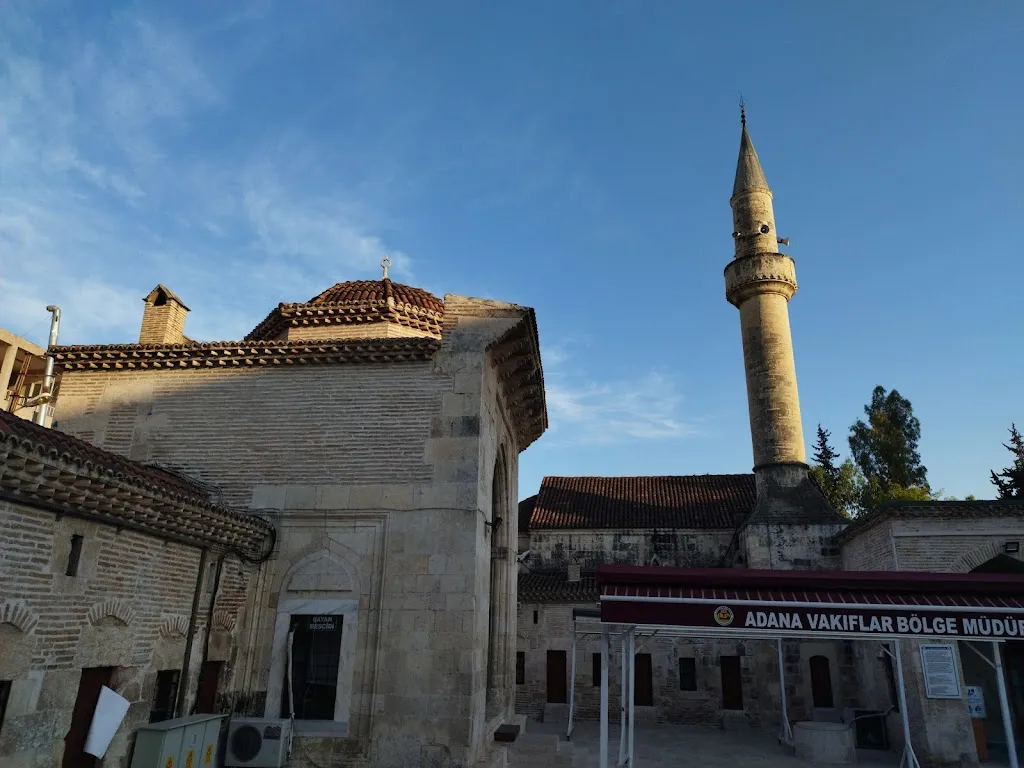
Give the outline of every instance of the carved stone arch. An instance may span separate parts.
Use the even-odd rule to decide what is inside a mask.
[[[325,541],[307,546],[289,558],[290,567],[282,575],[275,585],[277,592],[350,592],[359,593],[359,557],[352,549],[328,537]]]
[[[109,617],[115,618],[126,625],[131,624],[134,618],[134,611],[127,602],[115,598],[111,598],[95,604],[88,611],[88,617],[90,624],[95,625],[103,619]]]
[[[39,620],[25,604],[6,601],[0,601],[0,625],[7,623],[23,633],[28,634]]]
[[[990,541],[973,549],[956,560],[949,571],[957,573],[968,573],[979,566],[1000,555],[1005,554],[1001,542],[997,541]],[[1018,559],[1020,555],[1008,555]]]
[[[488,530],[491,545],[486,672],[486,695],[485,700],[486,716],[491,719],[506,709],[511,695],[509,683],[510,627],[514,622],[510,597],[513,560],[510,547],[511,513],[509,503],[509,472],[506,446],[501,442],[496,452],[491,485],[491,505]]]
[[[217,631],[232,632],[234,628],[236,620],[235,614],[226,610],[216,610],[213,614],[211,626],[211,631]]]
[[[162,638],[169,639],[176,639],[186,637],[188,630],[188,619],[180,615],[166,617],[162,622],[159,628],[159,633]]]

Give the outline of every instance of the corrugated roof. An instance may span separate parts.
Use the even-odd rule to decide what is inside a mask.
[[[707,529],[733,529],[739,516],[749,514],[757,501],[754,474],[643,477],[545,477],[529,520],[529,530],[645,528]]]

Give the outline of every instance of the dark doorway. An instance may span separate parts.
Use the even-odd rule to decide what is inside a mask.
[[[830,673],[830,663],[828,657],[817,655],[810,658],[809,662],[813,707],[818,708],[832,708],[834,704],[832,684]]]
[[[153,706],[149,719],[150,723],[160,722],[173,718],[180,674],[179,670],[162,670],[157,673],[156,687]]]
[[[743,710],[743,698],[741,665],[739,656],[720,656],[720,662],[722,693],[722,707],[726,710]]]
[[[634,704],[638,706],[653,706],[653,689],[652,660],[650,654],[643,653],[635,655],[634,686]]]
[[[547,683],[547,702],[557,704],[567,703],[567,684],[566,661],[566,651],[548,650],[547,655],[547,667],[546,671]]]
[[[289,717],[288,683],[290,681],[295,710],[294,718],[305,720],[333,720],[334,716],[340,656],[343,617],[339,615],[292,615],[291,628],[294,633],[292,648],[292,675],[287,669],[281,708],[282,717]]]
[[[113,667],[98,667],[82,669],[77,696],[74,706],[70,728],[65,738],[65,746],[62,768],[94,768],[97,764],[97,757],[86,754],[83,750],[102,687],[109,686],[114,669]]]
[[[223,662],[217,661],[206,661],[201,668],[198,686],[196,704],[196,714],[213,714],[217,712],[216,705]]]

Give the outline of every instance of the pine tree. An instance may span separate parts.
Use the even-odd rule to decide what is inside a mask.
[[[812,466],[810,470],[811,477],[815,480],[832,507],[838,511],[849,516],[855,513],[857,509],[859,482],[859,473],[852,461],[848,458],[838,466],[834,463],[839,457],[839,453],[833,449],[829,441],[831,433],[819,424],[817,430],[817,439],[813,456],[816,466]]]
[[[994,471],[990,473],[992,482],[997,488],[999,499],[1019,499],[1024,500],[1024,438],[1013,423],[1010,429],[1010,443],[1003,446],[1013,454],[1013,463],[998,474]]]
[[[814,461],[823,471],[830,478],[835,479],[838,475],[838,469],[835,465],[835,460],[839,457],[839,453],[833,449],[829,442],[831,433],[818,424],[817,429],[817,440],[815,446],[813,457]]]
[[[922,465],[918,447],[920,436],[920,421],[914,416],[911,402],[894,390],[888,393],[883,387],[878,386],[873,390],[871,403],[865,406],[866,422],[859,420],[852,426],[849,441],[852,456],[867,481],[881,490],[882,497],[892,492],[898,498],[906,498],[901,492],[928,495],[927,468]]]

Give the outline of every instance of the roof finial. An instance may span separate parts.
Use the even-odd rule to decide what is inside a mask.
[[[744,128],[746,126],[745,103],[741,93],[740,100],[739,104],[741,113],[741,124]]]
[[[388,272],[388,268],[393,264],[389,257],[386,254],[381,261],[380,264],[383,270],[383,274],[382,279],[389,279]]]

